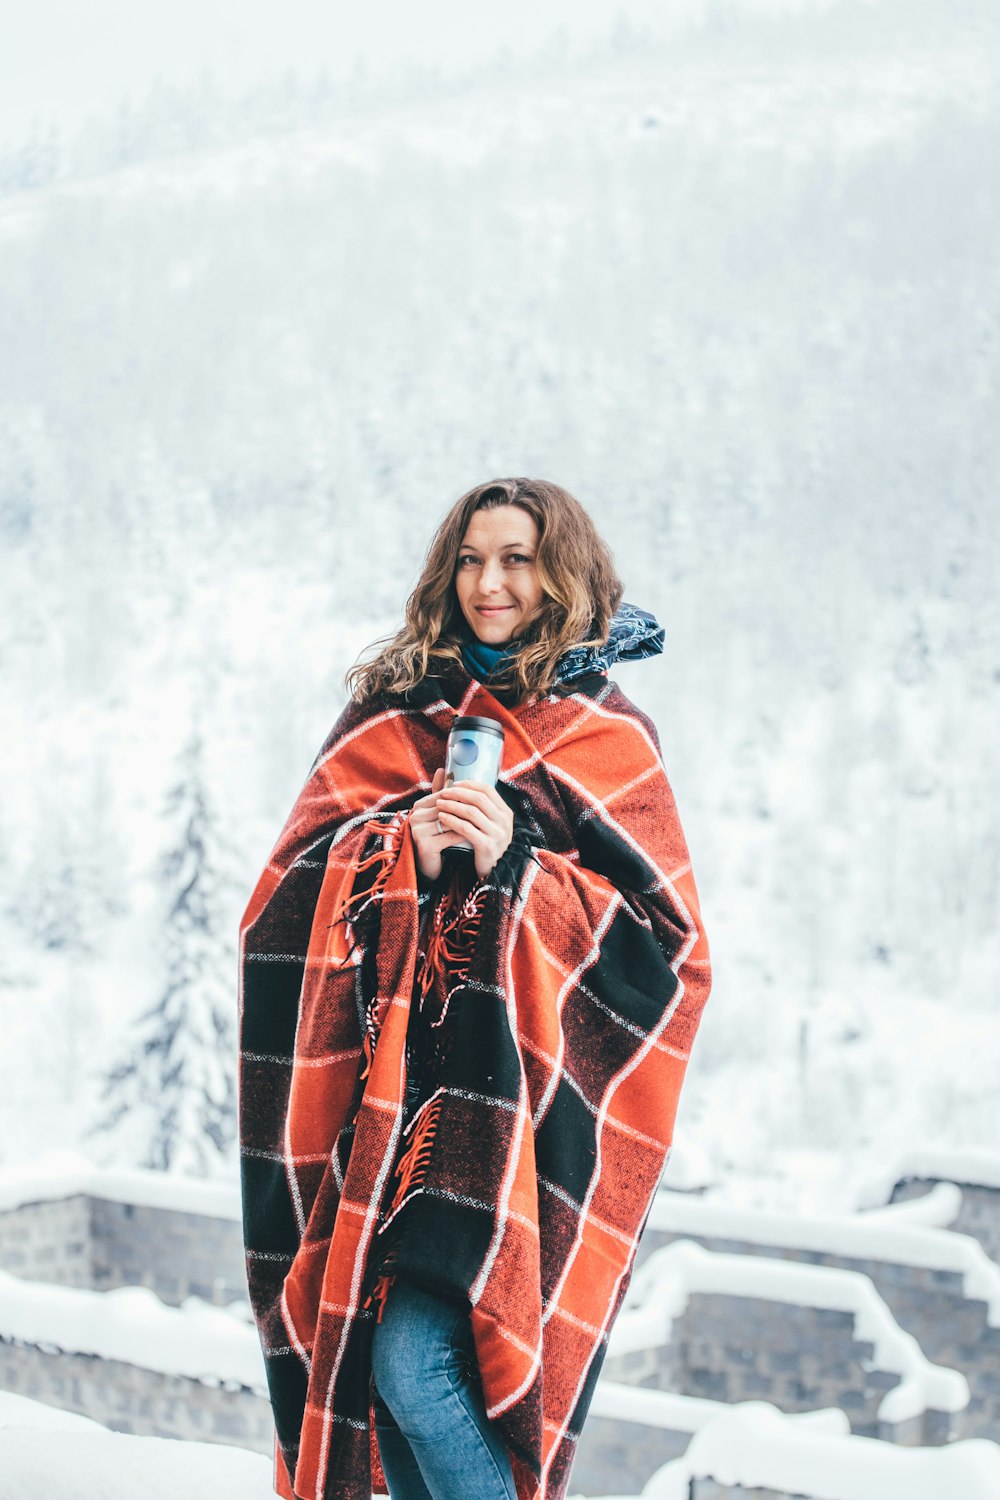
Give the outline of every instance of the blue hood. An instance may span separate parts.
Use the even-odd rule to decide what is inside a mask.
[[[607,640],[602,647],[582,646],[572,647],[563,654],[558,664],[556,681],[564,682],[593,671],[606,672],[618,661],[633,661],[661,654],[664,643],[664,631],[652,614],[624,601],[619,606],[612,619]]]

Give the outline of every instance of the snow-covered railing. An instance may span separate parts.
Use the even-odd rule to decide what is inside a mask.
[[[189,1378],[213,1385],[232,1383],[266,1394],[266,1378],[257,1330],[231,1313],[190,1298],[182,1308],[168,1307],[146,1287],[123,1287],[105,1292],[27,1281],[0,1270],[0,1337],[39,1347],[43,1352],[89,1354],[158,1372]]]
[[[626,1421],[678,1432],[694,1432],[730,1408],[731,1403],[611,1380],[601,1376],[595,1386],[588,1414],[616,1420]]]
[[[18,1166],[6,1165],[0,1167],[0,1212],[26,1204],[60,1199],[80,1194],[120,1202],[240,1221],[242,1212],[239,1182],[226,1179],[208,1179],[134,1168],[101,1168],[76,1152],[53,1152]]]
[[[608,1355],[620,1355],[669,1343],[673,1321],[684,1312],[690,1294],[706,1292],[853,1313],[855,1337],[873,1344],[875,1368],[900,1375],[900,1383],[886,1391],[878,1407],[878,1420],[898,1424],[927,1411],[957,1412],[966,1409],[971,1394],[964,1374],[929,1362],[914,1337],[899,1327],[868,1275],[841,1268],[800,1264],[783,1259],[709,1251],[695,1241],[680,1239],[657,1250],[634,1272],[627,1299],[609,1338]]]
[[[962,1207],[962,1189],[950,1182],[939,1182],[925,1194],[888,1203],[862,1210],[860,1215],[866,1224],[892,1224],[902,1227],[908,1225],[947,1229],[956,1222]]]
[[[974,1237],[953,1231],[900,1221],[903,1217],[862,1214],[807,1214],[713,1204],[693,1196],[660,1190],[655,1196],[646,1228],[681,1235],[689,1234],[760,1245],[830,1253],[849,1259],[880,1261],[955,1272],[963,1276],[965,1295],[986,1302],[989,1325],[1000,1326],[1000,1269]]]
[[[905,1447],[850,1433],[847,1416],[836,1409],[787,1416],[767,1402],[749,1401],[729,1408],[696,1432],[684,1454],[658,1469],[642,1490],[643,1500],[687,1500],[690,1493],[697,1495],[697,1478],[711,1479],[717,1484],[805,1496],[812,1500],[936,1500],[948,1497],[964,1500],[995,1500],[1000,1493],[1000,1446],[984,1439],[961,1440],[939,1447]]]
[[[910,1179],[942,1182],[1000,1190],[1000,1152],[977,1146],[954,1147],[925,1145],[908,1149],[899,1153],[866,1179],[860,1191],[859,1202],[864,1207],[886,1203],[897,1183]]]

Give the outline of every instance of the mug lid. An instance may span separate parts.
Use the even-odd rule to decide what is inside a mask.
[[[499,721],[489,717],[481,716],[459,716],[453,721],[449,733],[459,732],[463,730],[476,730],[494,734],[503,740],[505,736],[503,728]]]

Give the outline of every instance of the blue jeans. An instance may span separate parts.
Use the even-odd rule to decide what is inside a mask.
[[[392,1500],[518,1500],[506,1447],[486,1414],[468,1311],[400,1277],[389,1287],[381,1320],[374,1327],[371,1351],[374,1414],[379,1453]]]

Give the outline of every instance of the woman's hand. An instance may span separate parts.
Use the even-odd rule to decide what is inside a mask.
[[[413,803],[409,820],[418,868],[428,880],[435,880],[442,872],[442,849],[465,842],[473,846],[476,873],[481,878],[488,875],[511,842],[513,831],[513,813],[494,788],[472,781],[461,781],[444,790],[445,772],[441,766],[433,774],[431,793]]]
[[[410,812],[409,823],[414,846],[416,863],[419,870],[428,880],[435,880],[440,875],[442,866],[441,850],[450,844],[462,841],[447,832],[440,832],[437,820],[437,796],[444,784],[445,772],[442,766],[433,773],[431,793],[415,801]]]
[[[467,842],[473,846],[476,872],[480,878],[487,876],[511,843],[514,825],[514,814],[494,787],[471,780],[461,780],[437,794],[437,816],[443,829],[457,834],[456,842]]]

